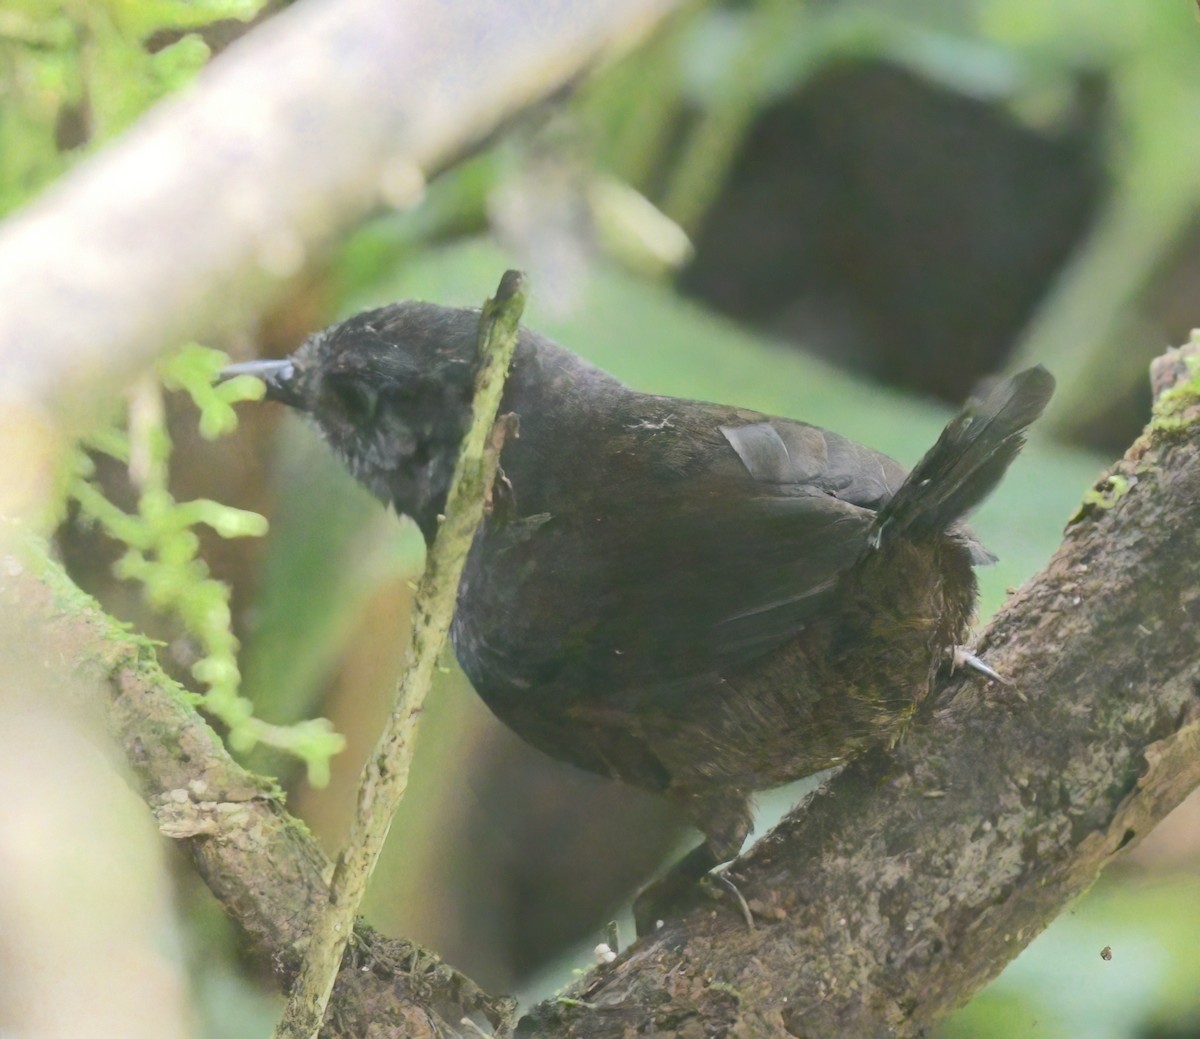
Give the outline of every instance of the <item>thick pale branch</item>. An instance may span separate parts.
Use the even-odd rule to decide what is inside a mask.
[[[9,403],[68,422],[126,382],[131,372],[185,337],[202,337],[239,323],[275,282],[295,272],[309,254],[376,208],[414,203],[427,175],[524,108],[553,93],[607,54],[630,43],[676,5],[679,0],[537,0],[429,2],[422,0],[303,0],[254,29],[215,60],[193,88],[159,106],[119,140],[80,166],[0,227],[0,386]]]

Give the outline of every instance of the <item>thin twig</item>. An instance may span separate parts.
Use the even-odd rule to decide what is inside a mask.
[[[333,873],[329,905],[316,924],[303,963],[275,1035],[277,1039],[306,1039],[317,1036],[359,905],[406,787],[418,720],[449,629],[461,573],[495,477],[502,439],[493,433],[504,381],[518,339],[518,326],[527,293],[523,274],[509,270],[502,278],[495,297],[484,305],[480,321],[481,368],[476,381],[473,420],[461,447],[447,501],[445,518],[430,549],[414,605],[414,620],[406,664],[387,725],[363,771],[350,835]]]

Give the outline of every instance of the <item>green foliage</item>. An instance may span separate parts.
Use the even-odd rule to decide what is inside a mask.
[[[1062,1039],[1069,1036],[1086,1036],[1090,1039],[1120,1039],[1151,1034],[1146,1025],[1154,1021],[1186,1021],[1196,1010],[1196,995],[1200,990],[1200,962],[1193,953],[1196,930],[1200,922],[1200,881],[1185,872],[1151,881],[1136,874],[1122,878],[1106,878],[1069,911],[1056,919],[988,989],[940,1028],[941,1039],[987,1039],[1020,1036],[1024,1039]],[[1112,960],[1104,960],[1100,951],[1111,947]]]
[[[121,131],[155,101],[190,81],[210,56],[209,46],[195,31],[223,19],[249,20],[261,10],[264,0],[75,0],[59,4],[36,0],[10,0],[0,10],[0,156],[0,216],[13,209],[64,171],[75,155]]]
[[[127,467],[138,494],[136,510],[128,514],[107,498],[95,480],[95,463],[83,447],[76,452],[69,491],[84,516],[126,547],[113,570],[119,578],[139,582],[151,607],[174,616],[199,647],[200,657],[190,671],[207,693],[196,701],[226,726],[231,747],[244,753],[260,742],[295,755],[305,761],[311,782],[319,786],[328,780],[329,758],[343,748],[344,741],[323,718],[284,727],[254,717],[251,702],[239,694],[238,643],[232,633],[228,586],[212,578],[207,564],[198,556],[199,540],[194,528],[203,523],[222,537],[264,536],[268,525],[262,516],[209,500],[176,501],[169,488],[170,437],[166,425],[159,382],[147,380],[133,392],[126,423],[103,428],[85,441],[84,448],[110,457]],[[261,399],[265,387],[258,379],[243,377],[213,386],[215,376],[228,360],[224,353],[192,344],[160,364],[161,386],[188,393],[199,411],[200,431],[210,440],[236,428],[235,401]]]
[[[261,400],[265,393],[265,384],[255,377],[243,375],[221,383],[214,382],[217,375],[228,362],[228,356],[221,351],[194,344],[186,347],[159,368],[164,387],[169,390],[187,392],[200,411],[199,429],[204,439],[213,440],[233,432],[237,425],[237,416],[232,404],[248,400]]]
[[[189,82],[210,57],[209,46],[196,31],[223,19],[249,20],[260,12],[265,0],[74,0],[61,4],[15,0],[0,10],[0,214],[10,211],[63,171],[75,157],[121,131],[157,100]],[[176,502],[167,485],[171,443],[163,417],[160,385],[149,380],[133,391],[127,421],[97,429],[73,456],[69,491],[84,516],[126,547],[115,569],[120,578],[140,582],[152,608],[175,616],[201,649],[191,674],[205,687],[204,707],[227,727],[231,746],[244,751],[261,742],[301,757],[316,785],[327,781],[329,757],[345,743],[323,719],[276,727],[254,717],[250,702],[240,695],[236,640],[230,629],[229,588],[214,579],[198,552],[197,525],[207,525],[222,537],[263,536],[267,523],[261,516],[206,500]],[[164,388],[187,393],[197,405],[201,435],[210,440],[230,432],[236,427],[235,401],[261,398],[264,385],[248,376],[213,386],[213,377],[227,359],[220,352],[191,345],[163,363],[158,371]],[[95,478],[95,465],[89,451],[106,455],[127,467],[138,493],[136,511],[127,513],[105,497]]]

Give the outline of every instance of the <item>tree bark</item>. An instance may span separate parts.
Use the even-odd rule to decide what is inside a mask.
[[[854,762],[752,849],[730,873],[756,915],[752,932],[728,903],[696,907],[578,987],[577,1002],[550,1002],[536,1009],[522,1035],[588,1037],[722,1035],[768,1037],[904,1037],[921,1035],[985,984],[1083,890],[1118,851],[1139,839],[1200,782],[1200,377],[1175,400],[1176,413],[1156,419],[1069,525],[1062,545],[1045,569],[1012,598],[983,633],[979,650],[1008,681],[1004,686],[961,674],[942,681],[933,718],[916,723],[896,749]]]
[[[1111,857],[1143,835],[1200,783],[1200,547],[1195,508],[1200,499],[1200,380],[1193,379],[1117,466],[1067,528],[1064,543],[1043,572],[1018,592],[985,631],[979,648],[1008,683],[984,685],[965,674],[945,678],[932,716],[916,722],[899,746],[852,763],[736,864],[732,876],[756,916],[752,932],[727,897],[711,901],[698,894],[692,909],[581,982],[571,996],[537,1006],[520,1024],[521,1036],[597,1036],[906,1037],[920,1035],[985,984],[1091,882]],[[185,843],[212,890],[285,978],[294,970],[309,924],[326,897],[329,863],[274,791],[236,766],[175,684],[158,671],[148,644],[126,634],[51,566],[39,570],[6,560],[4,599],[37,620],[54,657],[107,679],[109,721],[166,833]],[[340,974],[323,1035],[413,1035],[455,1034],[464,1016],[504,1031],[512,1009],[416,946],[365,934]]]
[[[47,663],[99,681],[109,694],[101,707],[108,732],[123,753],[142,795],[155,813],[162,832],[188,850],[199,873],[250,942],[250,947],[286,981],[297,971],[309,932],[327,901],[332,866],[304,825],[285,810],[281,792],[267,780],[248,773],[231,758],[218,737],[190,704],[193,698],[159,669],[152,645],[109,617],[53,563],[28,548],[4,555],[0,563],[0,607],[22,613],[25,628],[37,643],[31,653]],[[385,939],[363,928],[337,982],[324,1035],[350,1037],[368,1035],[368,1023],[385,1030],[369,1034],[435,1038],[456,1035],[463,1017],[503,1030],[513,1011],[509,1000],[491,997],[429,952],[403,939]]]

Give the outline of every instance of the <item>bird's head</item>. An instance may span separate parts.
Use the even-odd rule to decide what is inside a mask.
[[[266,399],[282,402],[305,414],[353,475],[375,495],[416,520],[427,540],[431,540],[446,499],[459,444],[468,426],[477,358],[478,311],[407,301],[362,313],[313,335],[289,358],[231,365],[220,374],[223,379],[246,373],[261,378],[267,387]]]

